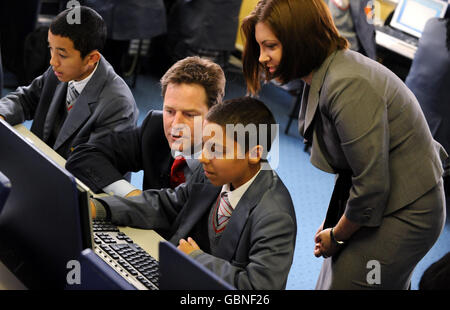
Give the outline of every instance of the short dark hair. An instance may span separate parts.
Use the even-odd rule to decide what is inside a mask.
[[[210,108],[214,105],[222,101],[225,91],[225,86],[226,80],[225,75],[222,69],[219,65],[208,59],[195,56],[191,56],[178,61],[168,69],[161,79],[162,96],[164,97],[169,83],[180,84],[184,83],[187,84],[197,84],[201,86],[205,89],[207,100],[206,105]]]
[[[91,52],[95,50],[102,51],[105,44],[107,32],[106,26],[102,17],[97,12],[90,8],[85,6],[81,6],[70,9],[67,9],[58,14],[52,22],[50,26],[50,30],[53,35],[57,35],[69,38],[73,43],[76,50],[80,51],[81,58],[86,57]],[[68,14],[73,10],[79,10],[80,22],[69,23]]]
[[[267,154],[270,150],[275,137],[277,133],[276,127],[271,125],[276,125],[275,119],[270,109],[261,101],[252,97],[246,96],[238,98],[226,100],[221,103],[216,105],[210,109],[206,116],[206,120],[219,125],[224,128],[228,125],[237,125],[241,124],[245,127],[252,124],[256,125],[256,141],[257,145],[263,145],[265,149],[263,153],[262,159],[266,159]],[[245,132],[245,143],[244,148],[246,153],[247,151],[256,145],[250,145],[251,140],[248,132]],[[267,127],[266,136],[265,138],[260,130]],[[237,142],[239,142],[235,132],[233,139]],[[266,141],[261,141],[262,137]],[[263,127],[259,125],[267,125]]]
[[[255,94],[259,91],[262,75],[265,70],[265,80],[271,79],[271,74],[259,62],[259,47],[255,37],[255,27],[257,23],[263,22],[270,28],[282,45],[282,57],[281,62],[273,76],[278,78],[284,83],[306,76],[319,67],[323,62],[334,50],[348,48],[348,41],[340,35],[333,21],[330,11],[323,0],[260,0],[253,11],[243,21],[241,28],[245,41],[243,56],[243,71],[249,93]]]

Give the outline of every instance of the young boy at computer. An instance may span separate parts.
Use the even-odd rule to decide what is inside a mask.
[[[187,182],[174,189],[148,190],[141,195],[129,199],[115,196],[100,199],[106,207],[106,212],[114,224],[133,226],[150,229],[171,228],[172,235],[169,241],[179,245],[179,249],[191,256],[229,283],[239,289],[284,289],[292,262],[296,236],[296,218],[290,194],[276,173],[270,169],[262,169],[261,163],[271,146],[275,121],[271,112],[261,101],[248,97],[223,102],[211,108],[206,117],[203,130],[204,146],[200,160],[204,171],[201,170]],[[227,131],[227,125],[233,126],[242,124],[246,131]],[[97,201],[96,208],[103,208]],[[254,124],[255,131],[248,129]]]
[[[68,158],[75,146],[81,143],[93,140],[109,132],[133,128],[136,124],[138,112],[132,93],[126,84],[114,71],[112,67],[100,54],[106,38],[106,26],[101,16],[88,7],[80,6],[61,12],[51,23],[48,33],[48,40],[50,55],[50,67],[40,76],[34,79],[29,86],[20,87],[0,100],[0,116],[13,126],[26,120],[34,120],[30,130],[63,157]],[[79,21],[70,17],[79,15]]]

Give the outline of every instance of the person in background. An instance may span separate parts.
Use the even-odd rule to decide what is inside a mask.
[[[0,116],[13,126],[26,120],[33,120],[31,131],[63,157],[67,159],[75,147],[79,144],[99,138],[108,132],[124,130],[135,127],[138,117],[138,111],[132,93],[126,84],[114,71],[110,64],[102,57],[101,53],[106,35],[106,28],[102,18],[92,9],[81,6],[63,11],[52,21],[48,34],[48,43],[51,56],[49,68],[40,76],[34,79],[29,86],[20,87],[0,100]],[[78,15],[82,22],[70,19]]]
[[[411,67],[405,82],[417,98],[422,109],[433,136],[449,153],[450,151],[450,53],[450,10],[448,10],[446,18],[441,19],[435,18],[430,19],[426,24],[419,42],[418,48],[413,60]],[[450,158],[444,162],[445,169],[444,180],[444,185],[446,192],[447,210],[450,203]]]
[[[359,52],[368,57],[375,59],[376,53],[375,29],[373,24],[366,14],[366,9],[371,1],[369,0],[325,0],[327,3],[333,18],[334,23],[342,36],[346,38],[349,42],[352,50]]]
[[[227,68],[230,53],[235,50],[235,44],[237,33],[239,20],[238,18],[242,0],[217,0],[213,1],[209,0],[170,0],[165,2],[168,8],[168,29],[167,40],[168,52],[173,62],[183,58],[196,55],[208,58],[217,63],[224,69]]]
[[[442,177],[443,172],[442,161],[448,157],[442,146],[433,139],[417,99],[397,76],[379,63],[359,53],[348,49],[348,41],[340,35],[323,0],[261,0],[251,14],[243,20],[242,28],[246,39],[243,56],[243,70],[249,92],[254,94],[259,91],[263,73],[266,80],[276,78],[283,84],[294,78],[302,78],[306,84],[303,95],[299,118],[299,132],[311,146],[311,163],[319,169],[338,175],[325,220],[314,237],[314,256],[325,257],[316,289],[407,289],[415,266],[433,246],[442,231],[445,221],[445,201]],[[373,276],[367,266],[375,266],[377,275]]]
[[[174,64],[164,75],[161,80],[163,103],[163,111],[149,111],[141,126],[133,129],[108,135],[100,140],[80,145],[75,149],[71,157],[67,162],[66,168],[95,192],[104,192],[122,196],[138,195],[142,192],[123,178],[124,174],[130,171],[135,172],[144,170],[142,189],[158,189],[168,187],[174,187],[188,180],[193,173],[200,167],[198,160],[192,157],[192,151],[202,142],[194,140],[194,121],[197,116],[200,125],[209,108],[222,101],[225,90],[225,75],[220,66],[209,60],[195,56],[183,59]],[[179,126],[187,126],[191,134],[182,138],[176,131]],[[191,145],[191,150],[178,149],[184,145]],[[178,160],[173,159],[179,155]]]

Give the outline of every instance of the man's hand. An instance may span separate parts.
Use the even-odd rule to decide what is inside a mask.
[[[96,217],[96,210],[95,205],[92,199],[89,199],[89,204],[90,206],[92,219],[95,219]]]
[[[142,194],[142,191],[138,189],[137,189],[135,190],[134,190],[128,193],[125,197],[127,197],[138,196]]]
[[[178,249],[188,255],[194,251],[200,249],[196,242],[190,237],[188,237],[187,241],[184,239],[180,239]]]
[[[5,120],[5,118],[1,115],[0,114],[0,119]]]

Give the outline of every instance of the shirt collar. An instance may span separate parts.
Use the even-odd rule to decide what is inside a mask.
[[[186,159],[186,163],[190,171],[194,171],[200,164],[199,160],[197,159],[200,157],[201,153],[201,151],[191,155],[187,155],[179,151],[175,151],[175,158],[179,156],[182,156]]]
[[[72,80],[68,82],[73,85],[80,95],[81,93],[89,81],[92,77],[96,70],[98,66],[98,61],[94,69],[89,76],[80,81],[78,81]]]
[[[260,168],[259,171],[248,181],[246,183],[231,191],[229,183],[223,185],[222,188],[221,193],[223,192],[227,192],[228,194],[228,201],[229,201],[232,208],[235,209],[240,200],[250,186],[259,174],[261,170]]]

